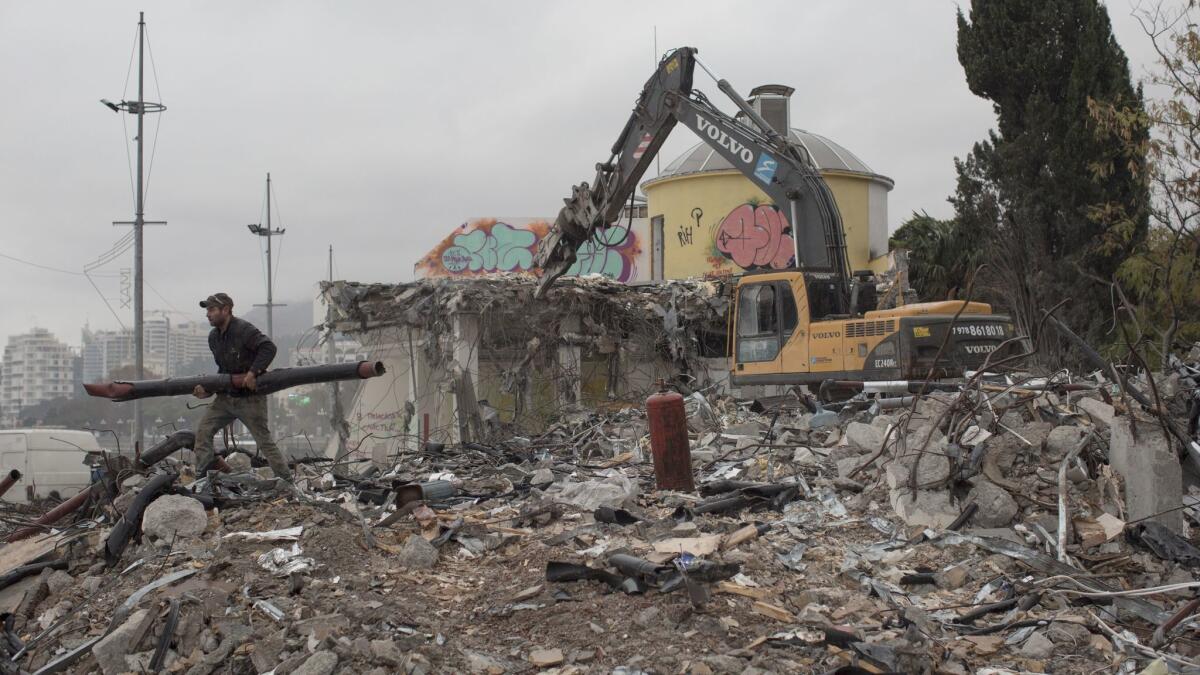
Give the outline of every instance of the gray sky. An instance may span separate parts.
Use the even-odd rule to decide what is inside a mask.
[[[229,292],[243,308],[266,299],[261,244],[244,226],[262,219],[265,172],[272,172],[277,199],[276,223],[289,230],[281,242],[276,299],[309,298],[314,282],[325,275],[327,245],[334,244],[336,277],[364,281],[409,280],[415,260],[469,216],[553,216],[573,183],[588,179],[607,154],[653,64],[653,26],[660,51],[683,45],[697,46],[703,60],[744,94],[760,83],[794,85],[793,124],[837,140],[897,183],[888,203],[891,228],[917,208],[947,217],[954,178],[952,158],[966,154],[994,123],[990,104],[969,94],[955,52],[955,3],[942,1],[687,2],[503,2],[413,3],[382,2],[7,2],[0,3],[0,158],[0,253],[76,273],[127,232],[110,221],[132,219],[133,201],[126,151],[134,130],[97,100],[121,100],[140,8],[144,10],[164,104],[146,209],[146,219],[170,221],[167,227],[146,228],[146,309],[180,311],[174,319],[202,318],[196,301],[217,289]],[[42,270],[0,257],[0,340],[38,324],[77,346],[81,327],[114,328],[118,323],[84,276]],[[1116,34],[1138,77],[1153,60],[1150,47],[1124,2],[1109,3]],[[680,126],[662,150],[663,165],[696,140]],[[98,275],[95,283],[117,308],[120,280]],[[696,85],[727,111],[733,108],[698,70]],[[100,271],[112,275],[132,264],[132,250]],[[154,100],[154,77],[147,72],[148,100]],[[148,117],[147,142],[154,138],[155,118]],[[136,98],[136,73],[124,97]]]

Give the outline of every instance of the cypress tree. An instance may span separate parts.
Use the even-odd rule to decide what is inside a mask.
[[[971,92],[992,101],[998,124],[986,140],[976,143],[966,160],[956,160],[958,186],[952,199],[962,240],[986,247],[980,258],[991,267],[982,284],[986,296],[1012,313],[1023,333],[1033,334],[1043,312],[1069,296],[1073,300],[1061,316],[1094,341],[1102,338],[1105,320],[1113,315],[1107,283],[1130,250],[1146,233],[1149,194],[1142,165],[1145,157],[1129,159],[1126,142],[1098,132],[1089,111],[1090,101],[1143,110],[1142,92],[1131,81],[1127,59],[1114,37],[1106,10],[1097,0],[973,0],[968,16],[958,11],[958,56]],[[1057,344],[1040,343],[1045,355],[1057,360]]]

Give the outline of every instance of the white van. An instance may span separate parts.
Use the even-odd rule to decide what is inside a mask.
[[[68,499],[91,484],[91,470],[87,462],[89,452],[97,456],[103,452],[92,432],[78,430],[32,429],[0,430],[0,475],[6,475],[13,469],[20,471],[23,478],[0,498],[5,502],[26,503],[34,499],[54,497]]]

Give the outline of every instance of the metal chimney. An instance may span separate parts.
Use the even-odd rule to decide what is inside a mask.
[[[790,97],[795,92],[794,88],[784,85],[776,84],[766,84],[754,88],[750,93],[749,103],[760,116],[777,132],[785,138],[790,134]]]

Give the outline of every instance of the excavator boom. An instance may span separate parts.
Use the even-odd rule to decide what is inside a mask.
[[[700,64],[694,48],[684,47],[667,53],[643,88],[632,113],[613,146],[608,161],[598,164],[594,182],[574,186],[549,233],[541,240],[534,263],[543,270],[537,293],[537,298],[574,263],[576,250],[599,230],[613,224],[676,122],[682,122],[764,191],[788,218],[795,247],[795,268],[829,280],[834,285],[840,311],[848,311],[850,279],[841,220],[831,192],[807,154],[767,125],[725,80],[717,79],[718,87],[740,108],[747,121],[724,114],[692,87],[695,66]]]

